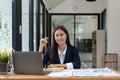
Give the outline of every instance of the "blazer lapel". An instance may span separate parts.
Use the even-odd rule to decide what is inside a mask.
[[[59,56],[57,51],[56,62],[56,63],[60,64],[60,61]]]
[[[70,49],[69,48],[71,47],[67,46],[67,48],[64,61],[65,64],[68,59],[66,58],[68,58]]]

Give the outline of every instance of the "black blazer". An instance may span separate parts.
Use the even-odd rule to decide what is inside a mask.
[[[64,65],[66,63],[72,62],[73,64],[74,69],[79,69],[81,67],[81,63],[79,55],[78,50],[77,48],[73,46],[67,45],[67,48],[64,61]],[[43,56],[44,56],[43,59],[43,65],[45,68],[45,65],[47,65],[51,64],[50,57],[50,46],[45,52]],[[60,64],[60,60],[58,55],[58,51],[56,54],[57,54],[56,59],[56,64]]]

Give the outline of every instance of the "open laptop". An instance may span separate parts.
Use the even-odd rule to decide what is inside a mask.
[[[32,75],[37,74],[46,74],[50,73],[48,72],[43,71],[43,67],[42,54],[39,52],[27,52],[15,51],[15,53],[14,51],[12,55],[13,57],[13,61],[14,73],[19,74],[34,74]]]

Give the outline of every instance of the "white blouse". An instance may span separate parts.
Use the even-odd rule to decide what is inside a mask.
[[[66,46],[64,51],[63,52],[62,54],[58,48],[58,53],[61,65],[62,63],[63,65],[65,57],[67,49],[67,46]],[[67,69],[73,69],[73,63],[71,62],[67,63],[66,62]]]

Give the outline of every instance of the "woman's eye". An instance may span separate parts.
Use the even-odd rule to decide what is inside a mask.
[[[58,37],[58,35],[54,35],[57,37]]]
[[[60,36],[63,36],[65,34],[60,34]]]

